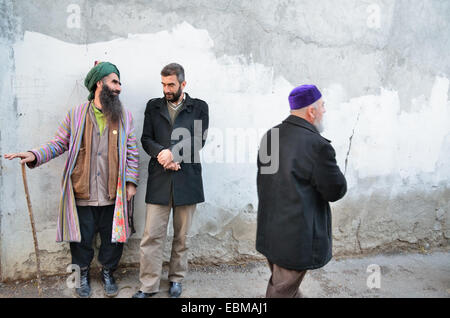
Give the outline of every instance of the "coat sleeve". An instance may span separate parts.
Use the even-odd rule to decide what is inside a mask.
[[[55,137],[49,142],[37,148],[30,150],[36,157],[35,161],[27,164],[29,168],[35,168],[61,155],[69,149],[70,140],[71,132],[71,111],[69,111],[63,121],[59,126],[56,133]]]
[[[313,169],[312,180],[314,186],[322,196],[323,199],[329,202],[334,202],[344,197],[347,190],[347,185],[345,177],[340,170],[335,159],[336,154],[331,144],[327,143],[321,146]]]
[[[152,121],[150,108],[150,104],[147,104],[145,115],[143,131],[141,139],[142,146],[146,153],[153,157],[157,157],[158,155],[165,147],[161,145],[155,141],[154,133],[154,129]]]
[[[207,137],[207,133],[209,126],[209,108],[207,103],[202,101],[200,107],[200,111],[199,118],[195,120],[202,122],[201,125],[194,125],[194,135],[189,138],[184,139],[169,148],[172,152],[174,157],[174,162],[182,162],[182,158],[179,154],[179,149],[185,149],[190,146],[191,150],[191,154],[194,154],[194,163],[199,163],[200,161],[198,153],[196,151],[200,151],[204,146],[206,142]]]
[[[134,127],[133,120],[131,113],[128,113],[128,127],[129,127],[127,139],[127,147],[126,170],[126,182],[132,182],[137,186],[139,181],[138,177],[139,171],[138,172],[139,156],[139,151],[137,145],[137,140]]]

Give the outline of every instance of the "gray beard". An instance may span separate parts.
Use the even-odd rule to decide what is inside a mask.
[[[324,129],[323,117],[321,121],[317,123],[318,122],[314,122],[314,125],[316,129],[317,129],[319,133],[323,133]]]
[[[119,95],[114,95],[112,90],[105,84],[103,86],[99,96],[102,107],[102,111],[106,118],[112,122],[117,122],[120,118],[122,114],[122,104],[119,98]]]

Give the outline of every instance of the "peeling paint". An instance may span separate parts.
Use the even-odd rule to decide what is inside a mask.
[[[3,192],[1,189],[3,189],[3,176],[2,178],[3,172],[3,162],[2,141],[2,133],[0,129],[0,201],[1,203],[3,200]],[[0,204],[0,282],[4,281],[3,280],[2,273],[2,260],[1,256],[2,250],[2,243],[3,239],[2,230],[2,222],[3,214],[2,207]]]
[[[379,31],[368,29],[364,15],[367,3],[356,0],[345,1],[337,11],[335,2],[306,0],[293,3],[285,0],[263,1],[256,7],[252,1],[157,1],[128,0],[114,5],[109,1],[79,0],[82,16],[80,29],[65,29],[68,1],[32,0],[0,1],[0,21],[1,43],[0,53],[6,64],[0,65],[2,107],[6,107],[1,118],[0,152],[25,150],[47,141],[54,133],[57,125],[69,108],[85,100],[87,93],[83,85],[84,76],[94,60],[107,59],[117,62],[123,77],[123,93],[121,98],[134,115],[137,135],[141,134],[144,107],[148,98],[160,96],[159,71],[163,65],[176,60],[186,67],[189,94],[209,101],[211,125],[224,132],[228,127],[268,129],[288,116],[287,94],[295,86],[302,83],[315,83],[320,87],[327,102],[325,138],[333,140],[338,163],[346,174],[349,190],[345,199],[333,205],[334,252],[339,255],[405,250],[448,246],[450,235],[450,195],[449,191],[450,117],[448,96],[450,72],[450,61],[440,55],[450,50],[448,39],[450,2],[429,0],[395,1],[375,0],[383,12],[382,25]],[[190,239],[190,259],[197,263],[221,263],[263,258],[254,249],[253,235],[257,208],[255,161],[242,164],[204,164],[206,202],[198,206]],[[1,258],[0,268],[7,278],[30,275],[33,271],[28,227],[18,167],[0,160],[0,196],[11,200],[0,200]],[[48,273],[61,271],[67,263],[68,244],[54,244],[58,186],[64,165],[64,156],[30,173],[29,178],[41,247],[47,249],[42,266]],[[136,204],[136,233],[125,247],[123,264],[138,263],[139,239],[143,232],[145,180],[148,157],[141,151],[142,184],[138,189]],[[223,152],[227,151],[227,144],[219,144]],[[16,185],[6,191],[5,184]],[[49,16],[54,23],[44,23]],[[165,254],[167,260],[170,239]]]

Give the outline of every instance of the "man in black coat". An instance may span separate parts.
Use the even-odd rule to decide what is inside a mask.
[[[335,152],[329,141],[320,135],[323,129],[322,119],[325,111],[322,95],[314,85],[304,85],[293,90],[289,97],[291,115],[279,125],[270,130],[263,138],[258,157],[258,166],[257,185],[259,201],[257,223],[256,249],[268,259],[272,274],[267,287],[266,297],[280,298],[301,297],[299,288],[307,270],[317,269],[326,265],[332,257],[332,235],[330,202],[335,202],[345,195],[347,188],[346,181],[335,160]]]
[[[141,289],[132,297],[137,298],[146,298],[155,294],[159,291],[162,268],[164,243],[166,239],[167,227],[171,210],[173,210],[173,221],[174,233],[168,275],[170,286],[169,293],[171,297],[179,297],[182,291],[182,281],[188,268],[186,239],[189,231],[197,203],[204,202],[204,196],[202,178],[202,170],[199,156],[199,152],[206,142],[206,133],[209,124],[208,105],[202,100],[191,98],[188,94],[183,92],[186,85],[184,70],[180,64],[172,63],[163,68],[161,75],[164,94],[164,98],[153,99],[148,102],[145,113],[143,132],[141,140],[143,148],[151,157],[148,168],[148,177],[146,197],[147,209],[145,228],[140,246],[140,273]]]

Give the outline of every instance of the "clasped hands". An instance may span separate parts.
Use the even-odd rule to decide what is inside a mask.
[[[163,166],[165,170],[170,170],[177,171],[181,169],[180,164],[176,162],[173,161],[173,156],[172,152],[168,149],[164,149],[158,154],[157,159],[159,163]]]

